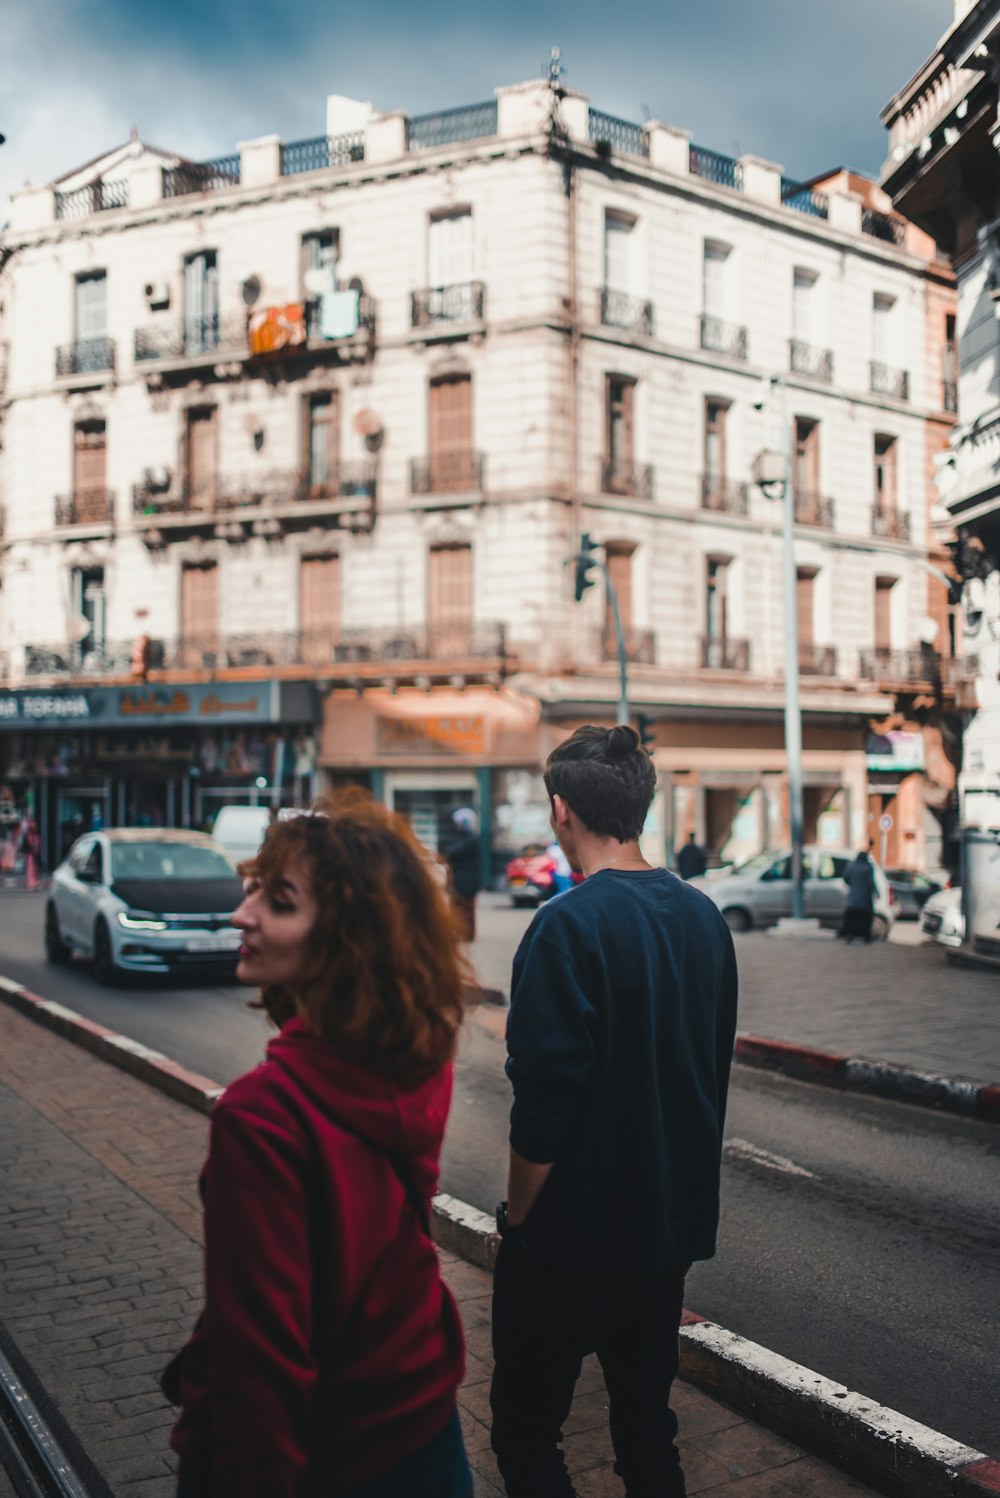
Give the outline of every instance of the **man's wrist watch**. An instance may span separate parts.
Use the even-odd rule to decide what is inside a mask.
[[[497,1205],[496,1212],[496,1223],[498,1235],[503,1239],[511,1230],[508,1220],[507,1209],[507,1203],[505,1199]]]

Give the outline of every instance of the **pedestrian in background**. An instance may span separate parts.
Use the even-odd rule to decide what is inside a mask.
[[[474,942],[476,933],[476,897],[481,887],[481,845],[476,814],[471,808],[459,808],[453,812],[451,820],[455,831],[439,850],[450,869],[455,902],[462,919],[466,941]]]
[[[248,882],[232,923],[243,933],[236,976],[260,989],[259,1005],[282,1027],[260,1066],[228,1086],[212,1112],[209,1155],[200,1180],[205,1219],[205,1307],[194,1334],[163,1375],[164,1392],[182,1410],[171,1440],[180,1457],[178,1498],[471,1498],[472,1487],[455,1405],[464,1364],[462,1327],[455,1303],[442,1281],[428,1219],[452,1088],[452,1060],[462,1013],[465,976],[456,915],[409,826],[355,787],[269,829],[259,855],[241,867]]]
[[[703,875],[707,868],[707,855],[704,848],[697,844],[695,833],[691,832],[687,842],[680,850],[677,861],[678,871],[682,879],[686,880]]]
[[[34,890],[38,888],[41,847],[41,837],[34,815],[29,812],[25,817],[21,826],[20,849],[24,859],[25,886],[29,890]]]
[[[849,943],[856,937],[870,943],[876,891],[874,869],[869,854],[862,849],[846,867],[843,877],[848,889],[841,927],[838,935]]]
[[[637,843],[655,788],[654,766],[633,728],[584,726],[550,754],[544,775],[555,835],[585,882],[539,909],[514,958],[506,1069],[513,1087],[507,1201],[497,1209],[500,1246],[495,1269],[493,1311],[492,1443],[509,1498],[570,1498],[575,1493],[559,1444],[583,1358],[596,1351],[605,1375],[617,1472],[630,1498],[681,1498],[685,1490],[669,1396],[677,1365],[684,1278],[692,1261],[713,1256],[717,1231],[723,1126],[736,1020],[737,978],[733,940],[717,906],[673,874],[647,864]]]

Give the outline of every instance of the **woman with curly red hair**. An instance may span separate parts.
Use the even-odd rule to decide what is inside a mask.
[[[348,791],[270,829],[258,857],[242,867],[246,896],[232,919],[243,935],[236,976],[261,990],[258,1002],[281,1028],[261,1065],[229,1086],[213,1110],[209,1154],[201,1179],[205,1219],[205,1308],[192,1337],[164,1374],[164,1392],[182,1411],[171,1441],[180,1456],[178,1498],[390,1498],[467,1498],[473,1492],[454,1401],[465,1363],[461,1325],[453,1299],[442,1281],[428,1222],[452,1088],[452,1059],[461,1018],[465,977],[456,915],[408,824],[359,791]]]

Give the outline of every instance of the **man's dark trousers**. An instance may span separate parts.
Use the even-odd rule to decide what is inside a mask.
[[[516,1231],[502,1240],[496,1263],[493,1298],[492,1444],[509,1498],[572,1498],[575,1492],[559,1446],[584,1357],[595,1351],[602,1366],[609,1396],[611,1437],[616,1456],[615,1471],[622,1478],[628,1498],[683,1498],[685,1487],[676,1445],[677,1423],[668,1401],[678,1362],[678,1333],[687,1265],[660,1274],[568,1269],[542,1264],[522,1245]]]

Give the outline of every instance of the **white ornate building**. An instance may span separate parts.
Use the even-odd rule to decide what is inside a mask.
[[[901,219],[874,185],[843,170],[802,186],[757,157],[723,158],[666,124],[629,125],[545,80],[498,90],[491,103],[415,119],[333,97],[324,136],[289,145],[267,136],[216,162],[193,164],[133,141],[51,186],[18,193],[2,240],[3,395],[0,773],[18,795],[33,791],[51,852],[87,819],[203,822],[227,798],[304,796],[323,778],[362,777],[434,837],[440,818],[463,801],[480,807],[497,855],[545,833],[536,768],[550,744],[581,720],[614,717],[618,686],[613,632],[601,588],[573,605],[570,558],[585,532],[604,545],[626,632],[631,707],[651,721],[661,788],[648,834],[662,857],[692,829],[720,855],[779,845],[785,834],[780,509],[749,482],[754,454],[792,440],[807,836],[832,845],[865,841],[882,817],[889,862],[938,863],[950,785],[950,724],[961,667],[944,589],[926,574],[932,462],[953,424],[954,292],[931,239]]]

